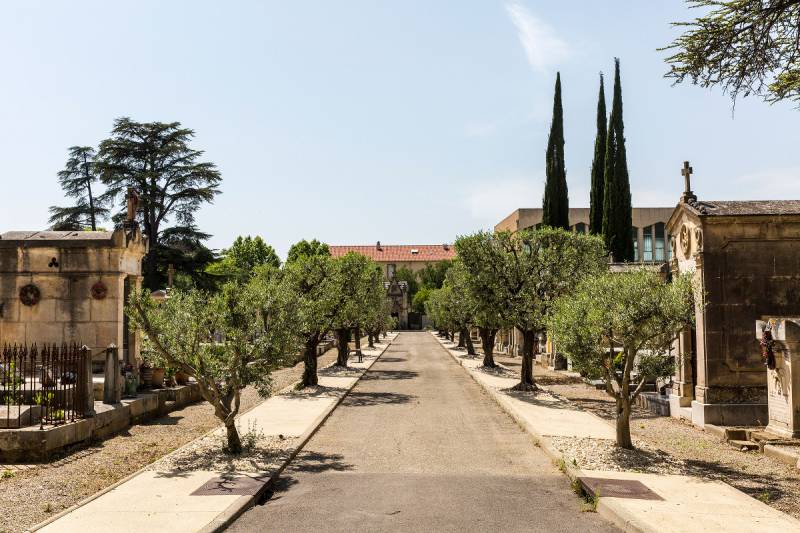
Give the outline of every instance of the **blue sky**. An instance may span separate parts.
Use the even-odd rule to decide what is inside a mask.
[[[45,228],[48,206],[64,202],[55,179],[71,144],[95,145],[108,134],[114,118],[127,115],[138,121],[178,121],[196,130],[196,144],[223,172],[222,196],[198,213],[200,227],[214,235],[209,245],[223,248],[239,234],[260,234],[283,255],[293,241],[315,237],[331,243],[439,243],[493,224],[517,207],[540,207],[544,176],[544,159],[556,69],[562,71],[567,171],[571,206],[587,206],[599,71],[613,74],[613,57],[621,57],[625,124],[634,205],[675,205],[682,189],[681,162],[689,158],[694,168],[694,188],[701,199],[800,198],[799,113],[789,103],[771,106],[754,99],[739,100],[734,115],[726,95],[691,86],[672,87],[664,78],[664,53],[655,51],[677,34],[668,22],[691,17],[683,1],[490,1],[469,0],[210,2],[42,2],[18,0],[0,3],[0,147],[2,190],[0,230]]]

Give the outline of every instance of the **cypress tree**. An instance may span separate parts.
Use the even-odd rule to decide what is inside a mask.
[[[562,107],[560,73],[557,74],[554,99],[553,114],[546,155],[546,180],[543,203],[543,213],[542,224],[551,227],[569,229],[569,216],[568,193],[566,179],[566,172],[564,160],[564,146],[563,113]]]
[[[631,196],[626,157],[621,90],[619,59],[615,57],[615,76],[612,107],[606,145],[604,179],[604,194],[602,232],[607,249],[612,253],[615,261],[632,261],[633,257]]]
[[[590,215],[590,233],[599,235],[602,231],[604,191],[605,158],[607,133],[607,123],[603,76],[601,72],[600,77],[600,84],[597,108],[597,126],[593,160],[591,170]]]

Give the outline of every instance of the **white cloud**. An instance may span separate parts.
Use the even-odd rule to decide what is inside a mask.
[[[550,66],[556,65],[566,58],[569,52],[567,43],[558,37],[552,28],[538,18],[519,2],[514,1],[506,4],[506,9],[517,30],[518,36],[527,56],[528,61],[536,72],[546,72]]]
[[[514,210],[523,207],[540,206],[543,192],[543,177],[512,178],[476,183],[466,188],[464,202],[471,217],[483,227],[491,228]]]

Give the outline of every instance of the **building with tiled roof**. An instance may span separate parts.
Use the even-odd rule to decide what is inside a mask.
[[[343,256],[349,252],[355,252],[370,258],[382,265],[387,280],[392,278],[397,269],[406,268],[416,272],[422,269],[428,264],[446,260],[453,260],[456,255],[454,247],[450,244],[426,245],[385,245],[378,242],[373,245],[335,245],[329,246],[331,255],[335,257]]]

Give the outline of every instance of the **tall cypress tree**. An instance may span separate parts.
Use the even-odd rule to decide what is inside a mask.
[[[569,229],[569,207],[564,158],[564,145],[563,112],[562,107],[560,73],[557,74],[554,99],[553,114],[546,155],[546,180],[543,203],[543,213],[542,224],[551,227]]]
[[[591,170],[590,213],[590,233],[599,235],[602,231],[603,214],[605,158],[607,135],[607,123],[603,76],[601,72],[600,77],[600,84],[597,108],[597,127],[594,154]]]
[[[612,253],[615,261],[632,261],[634,257],[632,234],[632,209],[630,188],[626,157],[619,62],[619,58],[615,58],[615,76],[612,107],[606,145],[604,179],[604,194],[602,232],[607,249]]]

